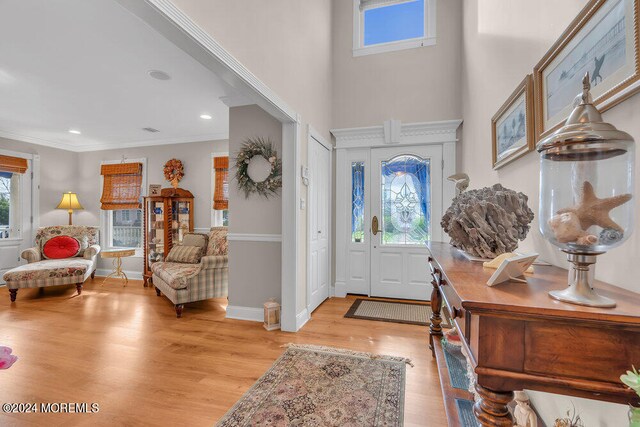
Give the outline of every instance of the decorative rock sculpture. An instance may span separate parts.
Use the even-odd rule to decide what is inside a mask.
[[[534,214],[527,204],[528,198],[525,194],[507,189],[498,183],[490,187],[467,191],[460,194],[454,199],[452,204],[443,217],[441,223],[442,229],[450,235],[452,245],[463,250],[472,255],[484,258],[493,258],[505,252],[511,252],[517,248],[519,240],[523,240],[528,233]]]

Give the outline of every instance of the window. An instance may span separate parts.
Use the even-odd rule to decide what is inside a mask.
[[[360,56],[364,55],[432,45],[436,43],[435,22],[435,8],[436,0],[354,0],[354,27],[353,50],[354,56]]]
[[[137,248],[136,256],[142,256],[143,240],[143,225],[142,192],[146,185],[145,172],[146,159],[141,159],[134,160],[106,162],[101,166],[102,184],[102,191],[101,202],[104,243],[107,248]]]
[[[213,192],[213,206],[211,222],[212,226],[228,226],[228,206],[229,188],[228,181],[229,159],[228,155],[224,153],[213,154],[212,184]]]
[[[352,170],[352,204],[351,209],[352,213],[351,226],[352,242],[357,243],[364,242],[364,162],[352,162],[351,166]]]
[[[0,155],[0,239],[17,238],[21,238],[21,199],[20,195],[21,181],[22,174],[26,173],[28,166],[27,160],[23,158]]]

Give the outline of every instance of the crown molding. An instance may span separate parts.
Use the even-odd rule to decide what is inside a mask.
[[[178,144],[222,140],[228,139],[228,132],[223,132],[208,134],[173,138],[157,139],[123,142],[116,144],[118,145],[103,143],[84,145],[74,145],[59,142],[0,130],[0,137],[63,150],[75,152],[85,152],[111,150],[117,149]]]
[[[405,124],[395,120],[390,120],[379,126],[353,128],[337,129],[330,130],[336,141],[336,149],[377,147],[424,144],[439,144],[447,142],[457,142],[457,131],[463,120],[452,120],[431,122],[409,123]],[[392,137],[388,134],[399,125],[400,127],[399,138]]]

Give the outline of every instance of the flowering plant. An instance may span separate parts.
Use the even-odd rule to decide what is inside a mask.
[[[620,380],[626,385],[633,390],[640,396],[640,374],[635,367],[632,367],[632,371],[628,371],[624,374],[620,376]],[[629,413],[630,427],[640,427],[640,408],[638,408],[631,406]]]
[[[282,186],[282,161],[277,157],[277,153],[269,139],[259,137],[257,138],[250,138],[245,141],[237,155],[235,162],[235,166],[236,170],[235,177],[238,183],[238,187],[244,192],[246,197],[255,192],[267,198],[271,195],[277,195],[277,189]],[[263,157],[270,163],[270,174],[263,182],[256,182],[252,180],[248,173],[248,167],[253,157],[258,155]]]
[[[18,358],[14,355],[12,355],[12,349],[4,346],[0,346],[0,369],[7,369],[13,365]]]
[[[182,162],[177,159],[173,158],[165,163],[163,170],[165,179],[173,184],[175,183],[174,187],[178,185],[177,184],[184,176],[184,167]]]

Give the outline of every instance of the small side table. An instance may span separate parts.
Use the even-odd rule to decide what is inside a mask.
[[[126,286],[128,282],[128,278],[122,269],[122,257],[127,257],[135,255],[135,249],[131,248],[119,248],[117,249],[110,249],[104,250],[100,252],[103,259],[113,259],[113,272],[106,276],[101,285],[102,287],[107,279],[112,277],[119,278],[124,278],[125,282],[123,286]]]

